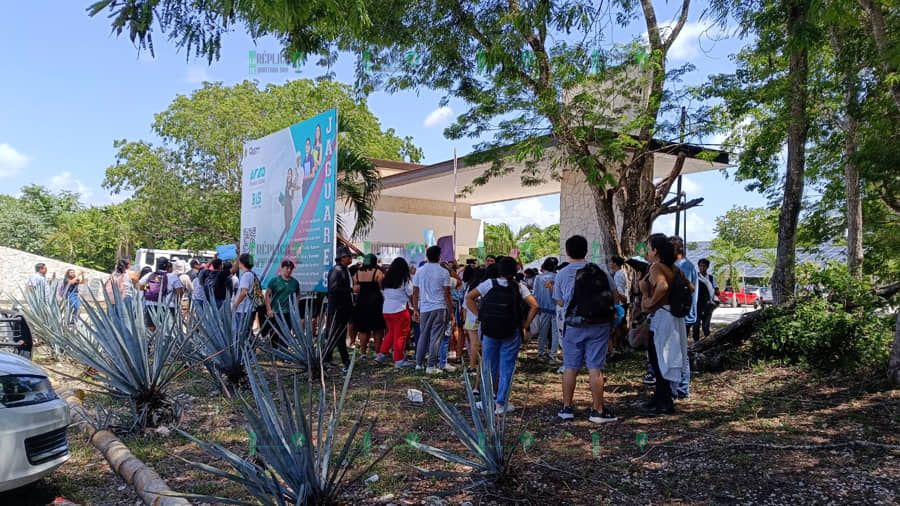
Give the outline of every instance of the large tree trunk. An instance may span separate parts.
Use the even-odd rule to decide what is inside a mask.
[[[859,104],[857,71],[858,73],[857,57],[849,52],[845,44],[844,35],[837,27],[831,27],[830,34],[833,48],[837,57],[837,64],[842,70],[843,101],[841,125],[844,135],[844,150],[843,154],[846,198],[846,216],[848,231],[848,271],[855,277],[861,277],[863,270],[863,216],[859,170],[855,159],[858,149],[858,114]]]
[[[774,302],[779,305],[788,302],[793,299],[795,284],[795,253],[797,228],[803,195],[805,164],[805,148],[808,132],[807,95],[808,75],[808,50],[804,38],[809,6],[807,0],[788,0],[786,5],[787,9],[787,24],[789,56],[789,101],[790,113],[787,144],[788,157],[783,194],[782,207],[780,211],[776,267],[772,278]]]
[[[876,0],[858,0],[860,5],[866,13],[868,17],[868,27],[878,50],[884,60],[882,67],[884,74],[882,78],[888,84],[898,110],[900,110],[900,81],[888,82],[888,78],[896,73],[896,67],[889,55],[896,55],[893,51],[891,39],[888,32],[881,7]]]

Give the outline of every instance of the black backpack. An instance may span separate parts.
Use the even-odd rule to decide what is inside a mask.
[[[481,324],[482,333],[486,336],[496,339],[512,339],[521,327],[525,314],[518,284],[514,280],[509,282],[507,287],[500,285],[496,279],[492,279],[492,288],[487,294],[482,296],[479,312],[479,320]]]
[[[583,323],[590,324],[609,323],[614,320],[615,314],[613,292],[606,272],[594,263],[588,263],[575,274],[574,292],[572,300],[568,307],[566,317],[573,316],[580,317]]]
[[[672,280],[669,284],[669,289],[668,300],[670,313],[675,317],[684,318],[690,313],[693,303],[693,290],[689,281],[681,269],[673,266],[673,276]]]

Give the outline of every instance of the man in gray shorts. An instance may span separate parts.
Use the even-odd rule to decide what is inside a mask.
[[[566,324],[562,338],[563,348],[563,406],[557,415],[563,420],[574,419],[573,400],[578,370],[585,364],[589,370],[592,399],[592,408],[589,413],[589,421],[596,423],[606,423],[618,420],[610,409],[603,404],[603,389],[604,383],[603,372],[611,329],[611,323],[574,325]],[[571,263],[558,272],[554,286],[553,297],[557,304],[568,310],[574,296],[576,273],[587,265],[586,259],[588,247],[587,240],[582,236],[576,235],[569,238],[565,244],[566,253]],[[609,287],[614,286],[612,280],[608,279]]]

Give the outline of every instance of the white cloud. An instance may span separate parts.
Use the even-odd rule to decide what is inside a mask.
[[[453,116],[454,112],[449,106],[443,106],[434,110],[428,114],[423,123],[423,127],[430,128],[443,126],[449,123]]]
[[[685,236],[689,242],[700,241],[709,241],[715,236],[713,226],[692,210],[688,210],[686,235],[684,225],[684,215],[682,212],[682,227],[678,234]],[[652,232],[664,233],[670,235],[674,234],[675,230],[675,214],[662,215],[653,222]]]
[[[480,219],[488,223],[495,224],[506,223],[515,232],[529,224],[536,224],[541,227],[560,223],[560,214],[558,205],[552,208],[546,207],[539,197],[535,197],[511,202],[497,203],[472,207],[472,218]]]
[[[81,202],[89,202],[94,193],[92,188],[86,185],[76,178],[69,171],[65,171],[51,177],[49,186],[51,190],[57,191],[69,191],[79,193]]]
[[[702,186],[694,180],[687,176],[682,176],[682,189],[686,194],[691,195],[699,195],[702,191]]]
[[[187,67],[185,79],[189,84],[200,84],[212,80],[208,70],[208,67],[204,65],[190,65]]]
[[[27,166],[30,161],[29,157],[19,152],[14,148],[8,144],[0,144],[0,178],[9,177],[16,175]]]

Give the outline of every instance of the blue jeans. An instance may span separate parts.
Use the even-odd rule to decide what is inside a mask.
[[[516,364],[516,360],[521,344],[521,336],[518,332],[514,338],[501,340],[484,335],[482,342],[482,354],[484,366],[489,369],[495,386],[497,390],[496,401],[498,405],[505,406],[506,404]]]
[[[445,332],[442,337],[439,354],[438,365],[439,368],[444,368],[446,365],[448,360],[449,344],[451,337]],[[447,323],[447,327],[452,334],[452,328],[451,323],[449,320]]]
[[[556,357],[559,347],[559,337],[557,321],[555,312],[547,312],[543,309],[537,314],[538,328],[538,356],[548,355],[552,358]],[[545,351],[549,346],[549,350]]]

